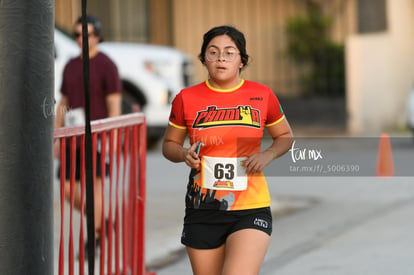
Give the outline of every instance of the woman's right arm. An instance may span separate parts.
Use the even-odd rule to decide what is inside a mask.
[[[168,125],[165,136],[163,142],[162,150],[164,157],[173,162],[185,162],[189,167],[193,168],[197,168],[200,164],[200,160],[195,152],[197,147],[198,143],[194,143],[190,148],[184,148],[183,145],[187,134],[187,130],[176,128],[170,125]]]

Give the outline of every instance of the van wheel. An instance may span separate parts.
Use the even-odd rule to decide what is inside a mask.
[[[143,111],[142,110],[142,104],[137,97],[132,93],[127,90],[124,90],[122,94],[122,114],[126,114],[130,113]]]
[[[141,112],[144,105],[145,105],[145,101],[142,97],[142,94],[138,91],[132,91],[124,88],[122,95],[122,114],[125,114],[137,112]],[[158,144],[163,135],[163,134],[158,131],[154,132],[152,128],[147,130],[147,148],[150,149],[155,148]]]

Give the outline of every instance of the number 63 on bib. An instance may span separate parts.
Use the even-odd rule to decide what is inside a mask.
[[[203,156],[201,163],[201,177],[202,187],[215,190],[223,190],[242,191],[247,189],[247,175],[243,166],[242,168],[242,163],[248,158],[226,158]]]

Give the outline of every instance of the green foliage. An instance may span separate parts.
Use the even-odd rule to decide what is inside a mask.
[[[324,96],[343,96],[345,92],[344,46],[334,43],[328,35],[328,31],[332,23],[332,19],[323,15],[318,6],[315,3],[304,16],[299,16],[289,19],[286,26],[286,30],[288,41],[287,52],[299,65],[311,67],[309,73],[303,77],[302,82],[304,94],[309,96],[313,95]]]

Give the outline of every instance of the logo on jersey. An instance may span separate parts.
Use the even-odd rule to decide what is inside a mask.
[[[251,106],[239,106],[235,108],[227,108],[219,109],[215,106],[209,106],[205,111],[199,111],[195,119],[193,124],[193,128],[205,128],[219,126],[232,126],[236,125],[260,128],[260,111],[256,109],[251,108]]]

